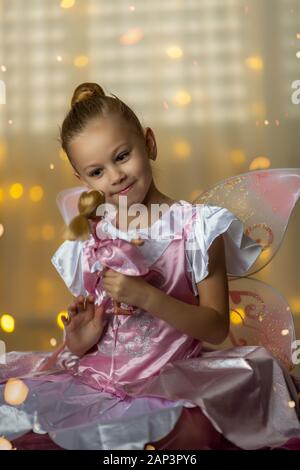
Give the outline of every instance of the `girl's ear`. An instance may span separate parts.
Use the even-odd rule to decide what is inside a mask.
[[[148,151],[148,157],[152,160],[156,160],[157,154],[157,149],[155,137],[153,130],[151,128],[147,127],[144,132],[146,144]]]

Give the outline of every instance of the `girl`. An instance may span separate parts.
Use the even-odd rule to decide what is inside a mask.
[[[262,346],[244,346],[206,352],[202,342],[218,345],[224,341],[229,332],[229,294],[227,274],[239,276],[248,271],[262,251],[262,246],[243,233],[243,222],[227,209],[209,204],[194,205],[182,200],[174,201],[154,185],[150,161],[155,161],[157,154],[155,136],[150,128],[143,129],[133,111],[117,98],[106,96],[99,84],[85,83],[77,87],[72,98],[72,106],[62,125],[61,140],[77,178],[87,189],[104,192],[107,203],[116,208],[118,217],[113,221],[105,217],[98,222],[96,232],[98,238],[107,237],[130,241],[138,235],[145,241],[139,248],[149,268],[146,274],[133,276],[121,270],[111,269],[108,263],[102,275],[103,287],[113,301],[136,306],[132,315],[115,315],[112,305],[105,305],[90,296],[86,278],[92,271],[86,246],[95,240],[95,235],[87,240],[65,241],[51,260],[76,299],[69,309],[69,317],[65,326],[65,346],[57,353],[55,364],[41,371],[49,357],[44,354],[22,354],[22,367],[17,363],[18,353],[10,353],[2,378],[21,376],[30,392],[26,401],[16,408],[3,403],[0,409],[0,435],[5,434],[18,448],[28,448],[32,435],[17,439],[31,430],[49,435],[45,448],[86,449],[227,449],[231,448],[252,449],[279,447],[300,434],[297,391],[285,367]],[[136,221],[131,210],[135,204],[143,205],[140,227],[131,228]],[[127,219],[120,217],[126,195]],[[160,217],[152,210],[157,204],[162,209]],[[299,179],[293,195],[299,195]]]

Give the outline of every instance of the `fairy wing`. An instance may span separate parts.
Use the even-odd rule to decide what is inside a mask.
[[[245,234],[257,243],[262,246],[262,252],[258,259],[244,275],[229,278],[230,324],[230,332],[227,340],[217,348],[253,345],[263,346],[283,364],[290,370],[294,367],[292,360],[292,355],[295,338],[295,334],[293,318],[289,305],[279,292],[267,284],[249,277],[249,275],[258,272],[270,262],[277,252],[282,241],[288,224],[291,213],[299,197],[300,191],[300,169],[273,169],[255,171],[232,177],[220,182],[203,193],[193,202],[223,207],[229,210],[243,222]]]
[[[293,369],[292,355],[295,338],[295,332],[293,318],[289,305],[279,292],[269,285],[261,281],[250,278],[242,278],[229,281],[230,311],[230,330],[228,338],[220,347],[244,346],[255,345],[264,347],[284,365],[289,370]]]
[[[263,252],[247,275],[253,274],[259,271],[268,264],[275,255],[283,239],[290,216],[300,193],[300,169],[287,169],[271,169],[254,171],[231,177],[218,183],[202,193],[193,201],[194,205],[198,203],[209,204],[224,207],[231,211],[244,223],[245,233],[247,235],[262,246]]]
[[[62,191],[58,193],[56,200],[58,207],[63,218],[67,226],[75,216],[79,215],[78,205],[78,201],[81,193],[87,190],[87,187],[76,187],[67,189]]]

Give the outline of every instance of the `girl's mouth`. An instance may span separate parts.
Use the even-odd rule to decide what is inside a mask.
[[[134,184],[133,182],[132,184],[116,194],[122,195],[126,194],[130,191]]]

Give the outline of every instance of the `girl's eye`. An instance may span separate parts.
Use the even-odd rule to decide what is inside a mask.
[[[90,177],[99,176],[101,175],[102,170],[98,168],[98,169],[93,170],[89,175]]]
[[[129,152],[125,152],[123,153],[118,155],[116,159],[117,160],[121,161],[125,159],[129,154]]]
[[[94,169],[89,175],[91,177],[98,177],[102,175],[103,170],[99,168]],[[125,153],[120,154],[116,157],[116,161],[122,161],[126,159],[130,152],[123,152]]]

